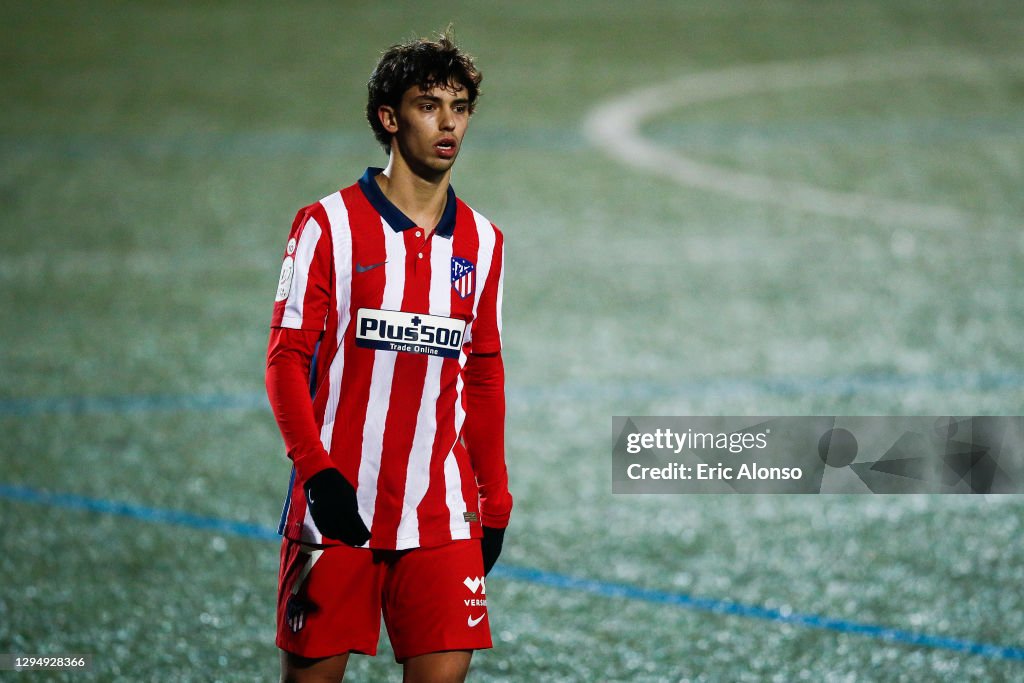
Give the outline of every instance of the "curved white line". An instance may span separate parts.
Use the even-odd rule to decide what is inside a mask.
[[[692,74],[660,84],[639,89],[595,107],[584,120],[584,134],[590,142],[620,162],[670,178],[680,184],[747,200],[764,202],[831,216],[940,228],[963,226],[978,218],[970,213],[953,207],[889,199],[860,193],[829,190],[802,182],[776,179],[695,160],[645,138],[638,128],[653,116],[699,103],[764,92],[842,85],[853,83],[903,79],[931,75],[943,75],[971,81],[993,78],[993,58],[979,58],[956,53],[925,50],[886,55],[827,59],[810,62],[787,62],[740,66]],[[1000,65],[1020,66],[1021,58],[999,58]]]

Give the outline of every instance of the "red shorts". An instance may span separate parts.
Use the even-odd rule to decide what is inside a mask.
[[[432,652],[491,648],[480,540],[457,540],[442,546],[398,551],[381,551],[340,545],[318,550],[285,539],[282,544],[277,611],[277,646],[285,651],[312,659],[351,652],[376,655],[382,613],[397,661]]]

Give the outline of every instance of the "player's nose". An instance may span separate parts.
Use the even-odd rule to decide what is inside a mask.
[[[439,118],[439,126],[441,130],[450,131],[455,129],[455,118],[454,113],[451,108],[445,106],[442,110],[442,114]]]

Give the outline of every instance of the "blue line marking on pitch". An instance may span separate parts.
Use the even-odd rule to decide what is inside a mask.
[[[686,594],[668,592],[569,576],[531,568],[497,565],[493,573],[503,577],[551,587],[577,591],[605,597],[621,598],[682,607],[692,610],[764,620],[843,633],[862,635],[891,642],[942,649],[1001,659],[1024,661],[1024,648],[1009,647],[913,632],[811,614],[786,613],[776,609],[733,602],[729,600],[697,597]]]
[[[680,607],[703,612],[757,619],[843,633],[867,636],[888,642],[955,651],[989,658],[1024,661],[1024,648],[1003,646],[903,630],[810,614],[792,613],[770,608],[733,602],[728,600],[701,597],[571,576],[537,569],[502,564],[495,567],[493,575],[518,581],[590,594],[602,597],[626,599]],[[275,530],[259,525],[192,514],[180,511],[155,508],[64,493],[53,493],[23,486],[0,484],[0,498],[22,502],[129,517],[142,521],[175,525],[206,531],[214,531],[254,540],[277,541],[281,538]]]
[[[629,401],[680,398],[722,398],[757,395],[796,397],[811,395],[829,395],[846,396],[870,391],[911,390],[939,391],[954,390],[989,391],[1024,387],[1024,372],[1007,371],[996,373],[972,373],[968,372],[916,375],[871,374],[819,377],[708,378],[665,382],[642,381],[572,382],[530,387],[514,386],[508,387],[508,400],[514,404],[532,405],[539,401],[590,400]],[[264,392],[231,394],[190,394],[50,397],[0,400],[0,416],[27,417],[43,415],[120,414],[157,412],[234,410],[267,410],[269,405]]]
[[[215,531],[251,539],[266,540],[279,540],[280,536],[273,530],[254,524],[197,515],[181,511],[155,508],[64,493],[53,493],[26,487],[0,484],[0,498],[77,510],[83,510],[132,518],[142,521],[169,524],[207,531]]]
[[[168,134],[0,134],[0,154],[63,159],[86,159],[120,157],[156,159],[175,158],[197,159],[262,157],[266,158],[324,156],[372,150],[372,142],[362,130],[342,131],[296,130],[217,132],[191,131],[188,135]],[[929,143],[986,139],[1019,135],[1023,117],[1019,114],[969,117],[925,117],[896,121],[887,118],[833,117],[809,121],[792,121],[745,123],[698,122],[665,124],[652,127],[648,134],[659,143],[680,147],[711,146],[715,149],[748,149],[750,145],[771,145],[842,140],[849,144],[878,142]],[[474,130],[473,146],[482,150],[534,149],[575,151],[586,148],[587,143],[577,126],[531,127],[510,130],[483,126]]]
[[[193,131],[184,135],[170,134],[28,134],[14,135],[0,134],[0,156],[18,155],[62,159],[131,158],[158,159],[174,158],[195,159],[310,157],[357,153],[372,150],[372,139],[362,131],[277,130],[273,131],[247,131],[224,133]],[[572,151],[585,148],[587,144],[580,131],[574,127],[533,127],[517,130],[483,127],[474,131],[474,143],[482,150],[525,149],[555,149]],[[1014,123],[1010,121],[994,121],[997,134]],[[961,123],[960,127],[951,127],[950,131],[963,131],[967,124]]]
[[[250,393],[246,394],[216,394],[146,395],[55,397],[5,400],[0,402],[0,416],[28,417],[32,416],[61,414],[74,415],[106,413],[104,414],[118,414],[161,412],[221,410],[237,409],[246,410],[269,409],[269,403],[264,393]]]

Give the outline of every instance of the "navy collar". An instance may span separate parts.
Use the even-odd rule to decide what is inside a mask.
[[[375,167],[369,167],[358,182],[359,186],[369,202],[382,217],[396,232],[406,230],[417,225],[399,209],[385,196],[375,178],[383,169]],[[450,184],[447,190],[446,204],[441,219],[434,231],[437,235],[447,238],[451,238],[454,232],[456,219],[456,196],[453,188]]]

